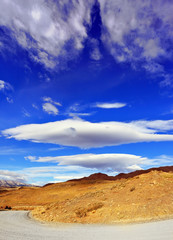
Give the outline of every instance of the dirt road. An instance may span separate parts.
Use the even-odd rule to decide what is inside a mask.
[[[168,220],[156,222],[139,224],[121,225],[86,225],[74,224],[70,225],[66,224],[52,225],[42,224],[35,221],[29,218],[27,211],[0,211],[0,239],[5,240],[10,240],[14,239],[21,240],[51,240],[55,239],[62,240],[97,240],[95,239],[104,240],[167,240],[173,240],[173,220]]]

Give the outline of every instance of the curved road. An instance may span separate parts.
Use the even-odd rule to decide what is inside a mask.
[[[167,240],[173,240],[173,220],[168,220],[149,223],[138,224],[120,225],[114,225],[110,226],[106,225],[94,225],[68,224],[50,225],[39,223],[29,218],[27,211],[0,211],[0,239],[5,240],[15,240],[13,239],[22,240],[51,240],[55,239],[60,240],[97,240],[95,239],[104,240]]]

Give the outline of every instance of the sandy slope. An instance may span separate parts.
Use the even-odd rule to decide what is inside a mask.
[[[67,194],[65,199],[56,199],[56,201],[41,207],[35,208],[33,212],[33,217],[47,221],[69,222],[88,223],[109,223],[141,221],[148,221],[158,219],[162,219],[170,217],[173,217],[173,173],[152,171],[152,172],[131,178],[127,179],[121,179],[114,181],[94,182],[90,181],[78,182],[77,183],[71,182],[71,185],[64,186],[69,196]],[[49,186],[50,189],[57,186]],[[63,194],[59,195],[63,197]],[[73,194],[73,196],[69,195]]]
[[[173,239],[173,220],[169,220],[149,223],[142,224],[120,225],[109,226],[107,225],[81,225],[77,224],[67,225],[62,225],[50,226],[36,222],[32,220],[27,217],[27,212],[23,211],[10,211],[6,212],[0,212],[0,240],[15,240],[13,239],[21,240],[51,240],[56,239],[61,240],[65,239],[66,240],[97,240],[95,239],[103,240],[107,239],[108,240],[146,240],[169,240]]]

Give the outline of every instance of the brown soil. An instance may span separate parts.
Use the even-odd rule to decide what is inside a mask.
[[[14,209],[24,209],[29,210],[33,209],[32,214],[33,217],[39,220],[72,223],[70,222],[87,223],[108,223],[131,222],[148,221],[169,218],[173,218],[173,166],[160,169],[153,169],[145,171],[138,171],[133,173],[122,175],[107,179],[108,176],[103,174],[95,174],[87,178],[80,180],[69,181],[65,183],[49,184],[43,187],[38,188],[30,187],[26,187],[7,190],[9,189],[1,189],[0,196],[0,207],[10,206]]]

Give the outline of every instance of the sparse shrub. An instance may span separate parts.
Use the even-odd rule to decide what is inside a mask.
[[[130,190],[131,192],[135,190],[135,187],[132,187]]]
[[[114,189],[117,188],[117,183],[115,186],[114,184],[111,188],[112,191]]]
[[[88,205],[88,207],[84,208],[78,208],[75,212],[76,216],[81,218],[82,217],[88,216],[87,215],[87,213],[90,212],[94,211],[102,207],[103,207],[103,203],[99,202],[100,203],[93,203]]]
[[[98,203],[89,204],[88,209],[87,207],[87,212],[93,211],[98,209],[102,207],[103,207],[103,203],[100,202]]]
[[[11,210],[12,209],[11,206],[5,206],[5,209]]]
[[[76,210],[75,213],[77,217],[82,218],[80,217],[85,217],[86,215],[86,209],[84,208],[80,208]]]

